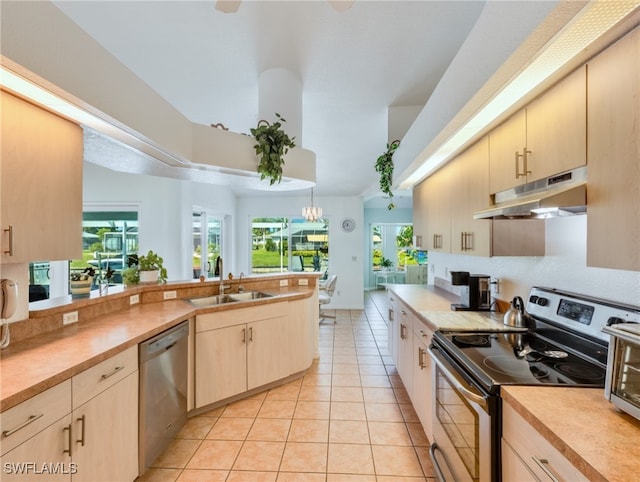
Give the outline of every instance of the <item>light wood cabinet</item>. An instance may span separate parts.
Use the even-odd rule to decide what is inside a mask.
[[[535,481],[567,481],[576,482],[589,480],[574,466],[548,441],[512,407],[507,403],[503,403],[502,428],[502,480]]]
[[[432,407],[432,397],[433,393],[432,382],[432,374],[431,359],[427,351],[433,336],[433,331],[428,329],[425,324],[418,320],[414,320],[413,343],[413,355],[414,359],[413,368],[413,379],[412,402],[424,430],[429,440],[433,440]]]
[[[77,473],[72,476],[72,481],[85,481],[89,482],[132,481],[138,476],[138,350],[136,345],[89,369],[72,379],[73,405],[73,437],[74,445],[72,459],[77,466]]]
[[[13,481],[33,480],[38,478],[55,481],[71,481],[71,473],[74,469],[71,456],[74,448],[71,417],[71,381],[67,380],[2,413],[2,443],[1,448],[2,480]],[[35,473],[48,470],[46,477]]]
[[[396,336],[398,348],[397,349],[397,360],[396,367],[399,375],[402,380],[404,386],[411,398],[413,387],[413,351],[412,347],[413,341],[413,314],[405,304],[399,300],[397,310],[397,332]]]
[[[452,193],[451,200],[452,205],[451,214],[451,252],[457,254],[466,254],[486,257],[491,256],[491,219],[473,219],[473,213],[489,207],[489,148],[488,137],[484,137],[455,159],[454,163],[448,168],[452,171],[454,182],[450,189]]]
[[[413,220],[413,231],[415,239],[415,248],[428,249],[429,245],[427,238],[427,185],[426,181],[424,181],[414,186],[412,193],[413,211],[412,209]]]
[[[80,258],[82,251],[82,182],[83,140],[82,128],[75,124],[4,91],[0,91],[1,131],[1,208],[2,230],[0,238],[0,263],[19,263]]]
[[[10,433],[3,436],[2,451],[3,480],[24,480],[97,481],[134,481],[138,475],[138,372],[137,345],[10,409],[2,414],[2,430]],[[11,474],[6,473],[6,467],[11,467]]]
[[[451,250],[451,206],[452,186],[450,182],[451,176],[450,177],[451,169],[442,168],[424,181],[424,190],[423,195],[426,217],[426,240],[423,245],[430,251],[442,252],[449,253]]]
[[[588,89],[588,164],[587,219],[587,266],[640,271],[640,61],[640,29],[636,29],[590,61],[588,65],[589,84]]]
[[[388,344],[388,350],[395,365],[397,366],[398,362],[398,338],[399,330],[397,326],[398,322],[397,317],[398,302],[397,297],[392,291],[388,290],[387,292],[388,310],[388,324],[387,328]]]
[[[490,162],[490,175],[489,190],[491,195],[525,183],[542,179],[586,164],[586,121],[586,70],[583,66],[567,76],[491,132],[489,136],[490,142],[489,156]]]
[[[313,320],[311,309],[313,297],[295,306],[289,306],[292,302],[286,302],[242,308],[196,316],[195,363],[195,408],[200,408],[274,382],[306,369],[312,361],[313,351],[313,329],[310,324]]]

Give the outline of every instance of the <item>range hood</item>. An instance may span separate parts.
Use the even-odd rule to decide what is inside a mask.
[[[586,213],[586,166],[513,188],[494,195],[494,203],[490,208],[474,213],[474,219],[502,218],[543,217]]]

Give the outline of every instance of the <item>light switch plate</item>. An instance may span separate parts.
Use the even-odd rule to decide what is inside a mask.
[[[175,290],[170,290],[172,291],[164,291],[163,294],[163,298],[164,300],[175,299],[177,296],[177,294]]]
[[[279,282],[280,287],[284,287],[288,286],[288,280],[286,279],[282,280],[280,280],[280,284]]]
[[[138,304],[139,302],[139,295],[137,294],[135,295],[131,295],[130,298],[130,305]]]
[[[298,285],[301,286],[308,286],[308,279],[299,279],[298,281]]]

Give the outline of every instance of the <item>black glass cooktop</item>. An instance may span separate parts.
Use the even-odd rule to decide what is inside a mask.
[[[442,348],[461,364],[489,389],[503,384],[534,385],[544,384],[561,385],[574,385],[594,387],[604,387],[606,365],[591,361],[531,333],[446,333],[436,332],[434,336],[434,345]]]

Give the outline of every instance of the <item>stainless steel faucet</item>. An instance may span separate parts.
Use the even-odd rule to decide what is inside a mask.
[[[219,295],[224,295],[224,278],[223,261],[221,257],[218,257],[219,277]]]
[[[242,271],[240,274],[238,286],[238,292],[242,292],[244,291],[244,287],[242,285],[242,281],[244,274]]]

